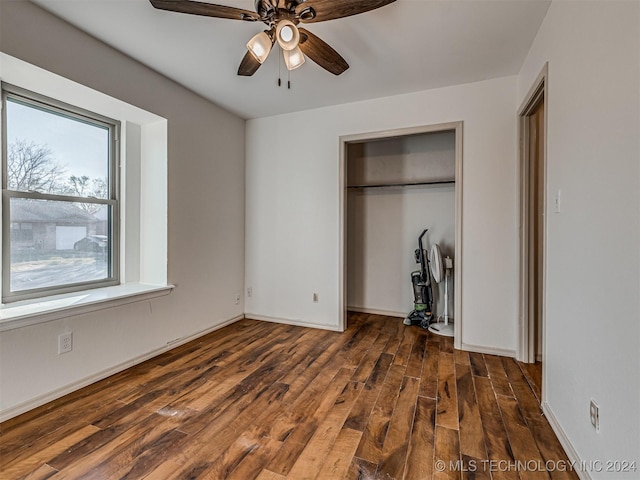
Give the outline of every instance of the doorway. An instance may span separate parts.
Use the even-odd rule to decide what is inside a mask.
[[[397,263],[412,262],[414,244],[426,218],[434,225],[430,232],[443,247],[443,253],[453,257],[453,273],[449,288],[453,292],[454,346],[461,347],[461,293],[462,259],[461,255],[462,161],[462,121],[443,124],[353,135],[340,137],[340,153],[341,169],[340,190],[342,242],[340,252],[341,326],[346,327],[347,307],[353,307],[354,298],[368,291],[368,296],[383,304],[383,296],[397,295],[396,303],[387,299],[387,304],[398,305],[391,314],[405,308],[407,314],[412,308],[411,278],[407,272],[391,276],[407,266],[382,269],[387,273],[376,276],[370,268],[353,269],[354,264],[359,265],[367,257],[376,256],[372,249],[382,241],[385,262],[391,258]],[[435,209],[420,217],[421,228],[413,235],[402,231],[411,229],[420,209],[420,201]],[[446,223],[446,232],[440,232],[433,221],[442,227],[438,215],[443,215],[442,207],[438,202],[445,202],[450,216]],[[367,243],[367,252],[354,247],[353,240],[366,233],[371,241]],[[376,308],[364,302],[360,311],[389,314],[389,308]],[[384,279],[388,288],[375,293],[374,279]],[[408,293],[411,297],[408,301],[397,301]],[[440,157],[445,151],[450,152],[445,159]],[[397,245],[399,237],[403,238],[401,248]],[[411,237],[411,246],[403,245]],[[367,170],[361,170],[360,165],[368,165]],[[403,206],[400,211],[394,210],[397,205]],[[374,221],[384,215],[385,221]],[[388,237],[393,232],[393,243]],[[371,224],[375,227],[371,237]],[[445,304],[441,298],[440,309]],[[452,166],[443,169],[445,163]],[[348,264],[352,269],[348,276]],[[354,282],[359,285],[354,290]]]
[[[520,341],[518,359],[526,363],[525,370],[540,401],[543,383],[545,310],[544,306],[545,290],[546,188],[546,88],[547,70],[545,66],[529,93],[519,113],[520,125],[520,177],[521,197],[520,220],[521,238]]]

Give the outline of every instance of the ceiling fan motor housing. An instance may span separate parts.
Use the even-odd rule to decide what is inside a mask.
[[[258,14],[263,21],[272,18],[276,14],[277,10],[277,0],[255,0],[255,9]]]
[[[297,25],[301,21],[308,21],[312,20],[316,17],[316,13],[312,6],[308,6],[300,10],[296,14],[296,10],[299,5],[304,3],[304,0],[255,0],[255,9],[261,21],[271,26],[283,19],[288,19]]]

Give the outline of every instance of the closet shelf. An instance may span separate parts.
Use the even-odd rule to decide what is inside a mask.
[[[456,180],[442,180],[440,181],[414,182],[408,183],[401,183],[379,184],[372,184],[354,185],[350,185],[346,187],[349,189],[376,188],[402,187],[411,186],[424,186],[431,185],[454,184]]]

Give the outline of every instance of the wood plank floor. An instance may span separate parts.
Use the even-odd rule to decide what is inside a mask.
[[[417,327],[405,327],[399,318],[351,313],[347,332],[339,333],[247,320],[241,321],[20,416],[0,424],[0,478],[5,479],[242,479],[278,480],[331,479],[521,479],[577,479],[576,473],[535,468],[548,462],[568,461],[519,365],[511,359],[454,350],[451,339],[437,337]]]
[[[535,363],[527,364],[520,364],[522,370],[533,391],[537,398],[541,401],[542,372],[542,362],[536,361]]]

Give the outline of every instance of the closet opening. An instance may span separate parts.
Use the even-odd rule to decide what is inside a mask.
[[[424,250],[429,254],[436,243],[440,248],[443,267],[439,283],[434,281],[432,267],[429,272],[433,297],[432,313],[434,321],[453,323],[454,345],[460,349],[462,328],[461,291],[462,257],[461,253],[462,173],[462,121],[443,124],[345,136],[341,137],[341,176],[340,183],[342,220],[341,271],[340,287],[342,292],[340,311],[342,329],[347,327],[347,311],[391,316],[401,322],[414,308],[414,287],[412,283],[412,272],[421,270],[413,254],[418,247],[418,237],[427,228],[423,241]],[[445,310],[445,281],[448,299]],[[433,267],[436,262],[428,255]],[[414,325],[405,328],[422,328]]]

